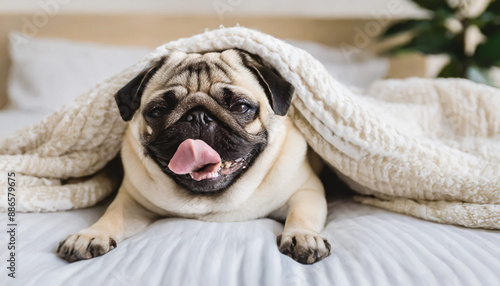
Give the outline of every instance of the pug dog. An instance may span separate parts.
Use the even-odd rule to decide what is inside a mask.
[[[279,251],[301,263],[312,264],[330,255],[330,243],[319,234],[325,225],[327,206],[323,186],[309,160],[307,143],[287,114],[295,88],[274,69],[268,66],[257,56],[241,50],[230,49],[218,52],[194,53],[175,52],[155,62],[118,91],[115,97],[121,116],[128,124],[122,143],[121,156],[124,169],[124,179],[115,198],[101,218],[93,225],[63,239],[57,247],[57,255],[70,262],[101,256],[113,249],[123,240],[134,235],[161,217],[183,217],[215,222],[240,221],[267,217],[285,221],[283,233],[276,238]]]

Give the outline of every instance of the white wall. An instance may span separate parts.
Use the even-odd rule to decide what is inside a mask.
[[[372,18],[381,15],[389,15],[393,18],[419,17],[424,14],[407,0],[0,0],[0,13],[31,13],[43,10],[52,11],[57,8],[57,12],[68,13],[153,13],[176,14],[200,14],[217,15],[221,18],[225,15],[249,15],[300,16],[328,18]]]

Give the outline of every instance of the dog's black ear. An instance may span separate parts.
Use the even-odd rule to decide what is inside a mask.
[[[294,92],[294,88],[292,84],[282,78],[280,74],[274,69],[263,65],[259,58],[254,55],[250,55],[240,50],[243,62],[256,77],[260,84],[263,88],[267,96],[273,110],[275,114],[282,116],[286,115],[291,103]]]
[[[121,116],[124,121],[130,121],[137,110],[140,106],[141,100],[142,95],[148,82],[151,78],[158,70],[162,65],[165,59],[162,59],[145,69],[115,94],[115,100],[118,107]]]

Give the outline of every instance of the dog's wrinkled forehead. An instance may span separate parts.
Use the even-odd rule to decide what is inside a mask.
[[[187,54],[178,52],[174,53],[164,61],[163,67],[158,72],[158,80],[170,85],[180,85],[185,87],[191,92],[200,91],[208,93],[211,83],[217,82],[221,82],[229,84],[232,82],[231,73],[232,69],[237,68],[238,62],[234,56],[227,56],[227,54],[235,54],[229,51],[225,53]]]
[[[265,94],[262,90],[258,81],[245,66],[238,51],[234,50],[227,50],[222,52],[214,52],[202,54],[191,53],[173,52],[169,57],[165,58],[159,69],[151,79],[145,91],[145,95],[141,102],[147,102],[156,97],[161,95],[163,91],[171,90],[175,93],[176,97],[180,97],[198,92],[215,97],[222,96],[221,90],[225,88],[229,89],[240,88],[240,93],[250,93],[260,101],[265,99]]]

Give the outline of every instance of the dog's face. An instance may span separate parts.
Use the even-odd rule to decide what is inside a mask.
[[[283,79],[275,70],[263,65],[259,58],[239,50],[225,50],[225,51],[200,54],[188,54],[176,52],[154,63],[121,89],[115,96],[122,118],[126,121],[131,121],[131,128],[135,128],[145,156],[150,157],[166,175],[170,176],[176,183],[192,193],[202,195],[218,193],[226,189],[242,176],[267,146],[269,133],[268,127],[275,117],[285,115],[289,107],[293,93],[293,86]]]

